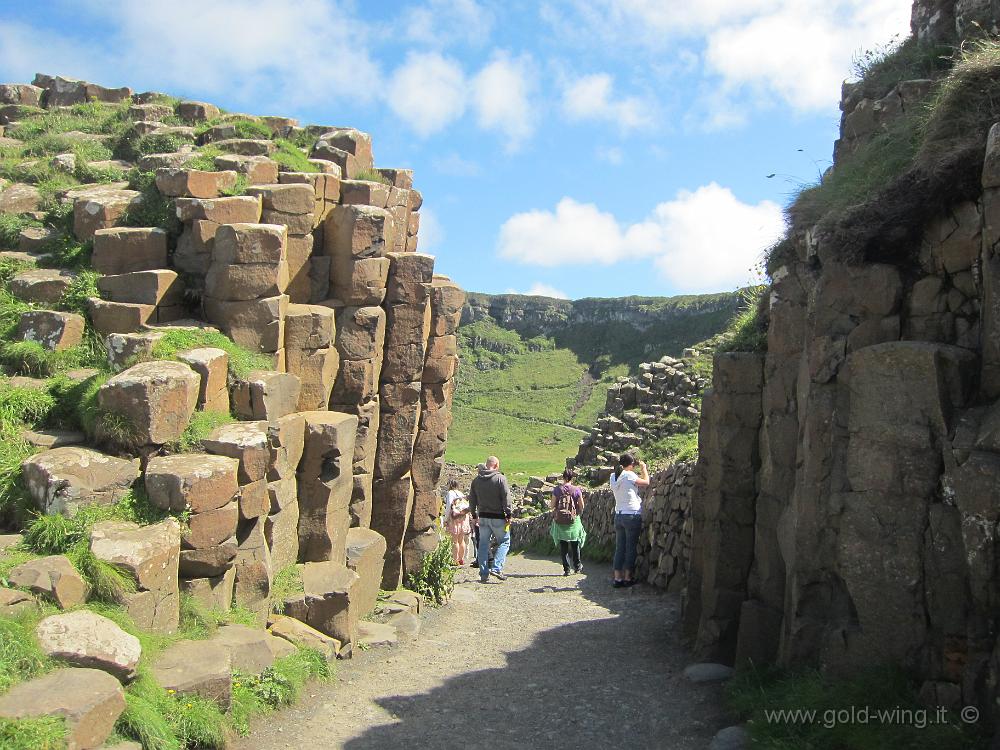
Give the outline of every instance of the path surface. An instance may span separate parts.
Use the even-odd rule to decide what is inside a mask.
[[[490,750],[635,747],[669,750],[704,750],[717,730],[727,725],[718,686],[693,685],[680,674],[689,661],[679,641],[679,599],[640,585],[627,591],[610,588],[608,567],[589,563],[583,576],[562,577],[561,565],[555,560],[517,555],[508,559],[508,581],[479,584],[476,570],[459,571],[455,600],[444,609],[425,609],[422,633],[416,641],[394,648],[359,652],[350,662],[339,662],[336,681],[312,688],[311,695],[293,707],[258,722],[252,735],[234,744],[238,750],[304,750],[336,748],[355,750],[486,748]]]

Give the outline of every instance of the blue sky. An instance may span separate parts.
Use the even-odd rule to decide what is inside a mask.
[[[780,208],[797,186],[815,180],[828,163],[837,130],[840,81],[849,76],[853,55],[907,34],[910,0],[617,0],[352,2],[335,0],[74,0],[27,3],[0,1],[0,80],[22,83],[39,71],[211,101],[232,111],[295,116],[302,122],[352,126],[373,133],[377,166],[413,168],[424,199],[420,249],[438,256],[437,268],[471,290],[537,292],[567,297],[678,294],[736,289],[751,280],[750,268],[781,231]]]

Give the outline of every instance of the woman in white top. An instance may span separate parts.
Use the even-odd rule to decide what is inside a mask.
[[[633,470],[637,460],[629,453],[624,453],[619,457],[619,462],[610,478],[610,485],[615,497],[615,509],[614,524],[616,536],[616,546],[614,556],[614,588],[634,586],[633,571],[637,554],[637,546],[642,524],[642,499],[639,494],[639,489],[647,487],[650,483],[646,462],[638,461],[641,476]]]

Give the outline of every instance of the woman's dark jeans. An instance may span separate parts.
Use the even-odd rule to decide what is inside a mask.
[[[642,518],[640,514],[631,515],[616,513],[614,520],[616,543],[613,568],[619,571],[627,570],[633,571],[637,555],[637,547],[642,525]]]
[[[581,566],[580,551],[580,545],[579,541],[569,541],[559,540],[562,563],[565,571],[577,570]]]

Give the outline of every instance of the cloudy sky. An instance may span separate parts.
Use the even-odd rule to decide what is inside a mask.
[[[800,185],[812,182],[827,165],[837,130],[839,89],[857,52],[886,44],[907,31],[910,0],[426,0],[410,2],[317,0],[45,0],[0,3],[0,80],[26,82],[38,71],[212,101],[232,111],[295,116],[303,123],[350,125],[373,133],[377,165],[413,168],[424,196],[420,248],[438,256],[438,268],[472,291],[515,291],[568,297],[673,294],[731,290],[751,280],[751,268],[782,230],[780,208]]]

